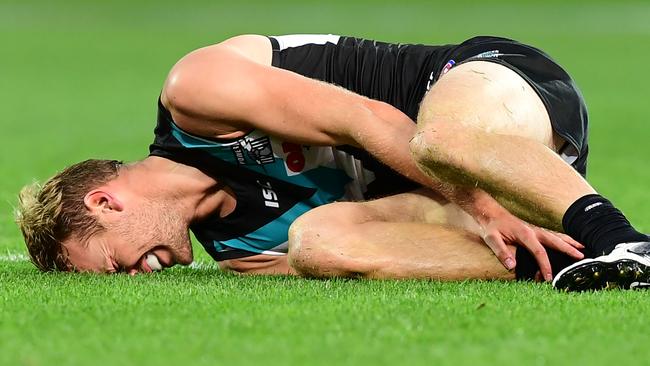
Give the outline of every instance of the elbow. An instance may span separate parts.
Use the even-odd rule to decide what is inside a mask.
[[[424,165],[439,164],[446,160],[444,152],[444,144],[443,137],[439,130],[432,128],[425,130],[418,130],[409,142],[409,149],[414,160],[421,167]]]
[[[420,170],[425,174],[435,179],[458,185],[467,185],[474,184],[474,180],[467,175],[467,171],[474,166],[474,156],[471,151],[472,141],[467,138],[467,132],[459,124],[443,122],[438,122],[429,126],[425,129],[418,130],[409,142],[409,148],[413,159]]]

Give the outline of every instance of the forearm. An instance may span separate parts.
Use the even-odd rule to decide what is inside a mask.
[[[376,101],[369,101],[368,108],[373,112],[370,116],[373,120],[369,122],[373,127],[364,128],[355,135],[355,140],[364,148],[385,164],[408,178],[436,191],[443,195],[448,200],[457,204],[473,217],[482,226],[486,225],[492,218],[508,211],[496,200],[486,192],[476,187],[470,182],[463,182],[463,184],[454,184],[445,181],[443,177],[425,174],[418,166],[411,153],[410,142],[416,131],[416,124],[408,117],[396,109]]]
[[[294,275],[296,274],[295,270],[290,267],[287,261],[287,256],[254,255],[253,256],[236,259],[225,260],[218,262],[221,269],[237,273],[244,274],[271,275]]]
[[[451,200],[460,203],[466,210],[474,215],[488,212],[489,208],[473,206],[472,197],[424,174],[416,165],[410,150],[410,141],[416,132],[416,124],[408,116],[389,104],[367,98],[330,84],[319,82],[285,70],[261,65],[227,49],[214,47],[189,54],[174,67],[165,86],[163,98],[179,126],[194,134],[210,137],[258,129],[285,140],[306,145],[332,145],[355,144],[365,149],[385,164],[408,178],[441,193]],[[251,79],[250,75],[265,75]]]

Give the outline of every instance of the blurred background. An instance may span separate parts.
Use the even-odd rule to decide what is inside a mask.
[[[583,92],[590,110],[591,130],[589,178],[596,187],[624,209],[640,228],[650,232],[650,172],[650,131],[647,113],[650,79],[647,68],[650,57],[650,2],[572,1],[341,1],[314,2],[289,0],[228,2],[203,0],[173,1],[134,0],[90,1],[0,0],[0,252],[19,253],[24,251],[19,233],[13,223],[12,212],[19,188],[35,179],[43,180],[65,166],[90,157],[133,160],[145,157],[155,123],[156,101],[166,74],[175,61],[191,50],[243,33],[275,35],[293,33],[330,33],[363,37],[391,42],[440,44],[460,42],[474,35],[500,35],[532,44],[548,52],[574,77]]]
[[[154,133],[157,98],[169,68],[188,51],[240,34],[334,33],[402,43],[456,44],[475,35],[498,35],[517,39],[547,51],[576,79],[590,108],[591,134],[588,176],[593,185],[620,206],[640,229],[650,233],[650,126],[649,119],[650,1],[435,1],[335,0],[325,1],[117,0],[0,0],[0,365],[177,364],[387,365],[408,364],[462,365],[481,364],[515,365],[604,364],[640,364],[648,358],[647,335],[639,330],[650,314],[647,292],[614,292],[568,296],[541,284],[486,282],[441,283],[434,281],[310,281],[302,279],[241,277],[217,272],[201,248],[196,250],[203,265],[198,268],[173,269],[151,276],[94,276],[40,275],[25,259],[24,244],[12,217],[18,191],[25,184],[51,176],[65,166],[91,157],[133,160],[145,157]]]

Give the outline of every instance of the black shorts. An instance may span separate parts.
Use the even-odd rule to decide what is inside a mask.
[[[567,142],[559,151],[560,156],[584,177],[586,177],[588,149],[588,119],[587,110],[581,93],[569,75],[554,61],[544,52],[536,48],[509,39],[494,37],[476,37],[462,43],[450,52],[448,61],[439,73],[440,77],[453,66],[472,61],[484,61],[493,62],[505,66],[519,74],[537,93],[547,110],[553,130]]]

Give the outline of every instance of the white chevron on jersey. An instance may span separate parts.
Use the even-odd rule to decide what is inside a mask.
[[[271,36],[278,41],[280,51],[284,50],[288,48],[297,47],[302,46],[308,44],[318,44],[320,45],[328,43],[337,44],[340,38],[340,35],[334,35],[330,34],[326,35],[320,34],[293,34],[295,35]]]

